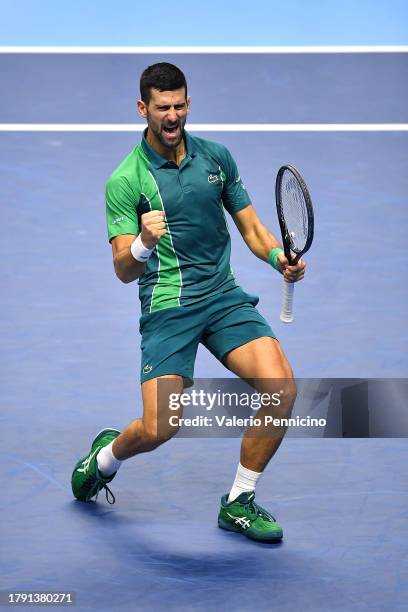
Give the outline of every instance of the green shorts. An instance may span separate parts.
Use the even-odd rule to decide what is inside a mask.
[[[263,336],[276,337],[269,325],[255,307],[259,300],[257,296],[246,293],[238,286],[191,305],[170,308],[142,315],[140,320],[141,346],[142,353],[141,364],[141,382],[167,374],[176,374],[192,381],[194,374],[194,367],[197,350],[200,342],[221,362],[228,352],[250,341]]]

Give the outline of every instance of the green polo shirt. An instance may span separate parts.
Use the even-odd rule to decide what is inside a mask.
[[[250,199],[238,172],[236,164],[226,147],[220,144],[192,136],[185,131],[186,156],[179,165],[162,157],[147,143],[145,130],[142,142],[136,146],[112,174],[106,186],[106,210],[109,241],[116,236],[126,234],[140,234],[140,216],[152,210],[164,211],[167,231],[155,248],[138,282],[142,313],[152,312],[171,307],[188,305],[236,286],[230,263],[231,242],[224,210],[232,214],[248,206]]]

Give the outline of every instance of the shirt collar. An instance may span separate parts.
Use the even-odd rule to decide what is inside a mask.
[[[143,131],[142,145],[143,149],[152,163],[153,166],[157,169],[166,166],[168,163],[170,161],[163,157],[156,151],[155,151],[147,141],[146,137],[147,133],[147,128]],[[184,137],[186,149],[186,158],[191,158],[195,156],[194,144],[193,139],[189,134],[189,133],[184,130]]]

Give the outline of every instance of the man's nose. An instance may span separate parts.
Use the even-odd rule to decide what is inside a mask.
[[[171,107],[168,112],[168,117],[169,121],[174,122],[178,121],[177,120],[177,115],[176,111],[174,107]]]

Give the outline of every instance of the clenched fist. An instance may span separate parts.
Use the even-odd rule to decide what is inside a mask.
[[[161,211],[154,210],[141,215],[141,239],[144,246],[150,249],[154,248],[161,238],[166,232],[166,227],[164,213]]]

